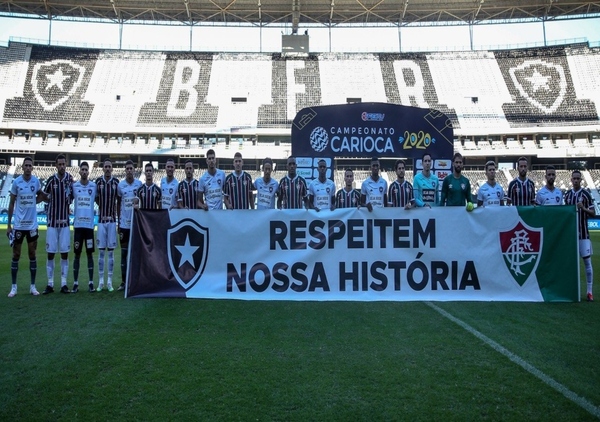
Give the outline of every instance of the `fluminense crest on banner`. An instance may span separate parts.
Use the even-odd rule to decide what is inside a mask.
[[[180,221],[174,226],[167,231],[167,251],[169,264],[175,278],[184,289],[189,290],[201,277],[207,263],[209,231],[206,227],[200,226],[196,221],[189,219],[185,219]]]
[[[530,227],[519,221],[515,227],[505,232],[500,232],[500,245],[504,261],[509,271],[517,283],[522,287],[528,279],[530,275],[536,271],[541,255],[541,251],[543,239],[543,230]]]

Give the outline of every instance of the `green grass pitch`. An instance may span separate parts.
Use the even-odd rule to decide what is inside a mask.
[[[155,299],[126,299],[116,291],[89,294],[84,281],[78,294],[31,297],[28,293],[28,264],[26,253],[20,263],[18,296],[9,299],[11,253],[2,227],[0,247],[0,350],[0,421],[150,420],[239,421],[542,420],[586,421],[595,419],[595,415],[519,366],[462,327],[451,321],[424,302],[285,302]],[[596,283],[597,302],[570,303],[440,302],[434,304],[495,342],[600,410],[600,284]],[[38,291],[45,287],[44,231],[38,246]],[[595,279],[600,279],[600,234],[593,234]],[[87,282],[86,258],[82,257],[82,280]],[[119,280],[120,271],[118,258],[114,278]]]

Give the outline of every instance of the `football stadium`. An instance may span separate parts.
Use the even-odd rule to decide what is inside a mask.
[[[557,23],[585,24],[600,19],[600,3],[593,1],[441,1],[276,0],[44,1],[0,1],[0,21],[25,26],[0,49],[0,233],[7,234],[12,202],[31,168],[45,194],[29,195],[39,234],[35,256],[15,258],[12,239],[0,243],[2,377],[0,392],[2,420],[519,420],[595,420],[600,418],[600,308],[591,293],[600,272],[600,57],[600,39],[549,36]],[[104,178],[108,159],[115,182],[135,180],[138,198],[129,203],[131,239],[108,247],[106,268],[103,249],[74,260],[73,203],[65,223],[70,234],[68,258],[50,260],[54,186],[59,169],[57,155],[73,179],[72,199],[87,162],[90,182]],[[168,211],[143,209],[141,187],[150,177],[164,196],[166,180],[200,179],[214,169],[213,153],[227,187],[241,164],[249,182],[263,180],[269,163],[275,182],[291,177],[290,156],[306,181],[300,209],[260,210],[260,194],[250,195],[251,209],[213,212],[167,205]],[[386,192],[398,178],[398,160],[402,160],[405,182],[413,183],[430,168],[439,181],[432,191],[444,197],[442,180],[453,175],[455,153],[462,157],[465,196],[459,207],[427,207],[425,194],[397,207]],[[492,207],[477,194],[490,183],[488,165],[492,161],[503,204],[526,160],[526,177],[537,192],[546,187],[550,168],[562,206]],[[541,43],[478,45],[477,30],[523,24],[536,25]],[[311,185],[329,178],[325,205],[346,186],[362,198],[346,209],[323,209]],[[72,24],[74,28],[112,28],[97,45],[71,29],[66,43],[53,38],[53,29]],[[432,34],[444,27],[460,27],[468,42],[454,49]],[[155,47],[149,42],[158,26],[177,32],[179,47]],[[384,207],[374,209],[365,187],[378,171]],[[349,30],[367,42],[359,51],[335,45]],[[98,236],[105,211],[91,200],[91,232]],[[431,47],[410,47],[413,29],[428,36]],[[224,186],[218,186],[225,198],[219,208],[238,208]],[[204,35],[204,29],[217,29],[232,47]],[[239,29],[251,30],[254,47],[249,48],[237,34]],[[35,39],[33,26],[42,24],[48,39]],[[582,251],[581,233],[589,232],[587,258]],[[31,242],[29,227],[16,240]],[[66,275],[66,287],[59,292],[58,279]],[[208,189],[200,202],[209,206]],[[126,39],[135,30],[138,40]]]

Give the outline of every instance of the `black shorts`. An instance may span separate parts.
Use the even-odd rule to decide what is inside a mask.
[[[126,248],[129,246],[130,234],[130,229],[119,228],[119,236],[121,248]]]
[[[14,240],[14,244],[22,244],[24,239],[27,238],[27,243],[31,243],[37,241],[39,237],[38,229],[28,230],[19,230],[13,229]]]
[[[84,228],[74,228],[74,251],[76,255],[80,255],[84,247],[88,253],[93,253],[95,250],[94,233],[94,229]]]

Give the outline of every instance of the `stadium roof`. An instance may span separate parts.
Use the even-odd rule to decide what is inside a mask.
[[[222,24],[291,25],[296,28],[301,24],[343,25],[354,24],[377,25],[407,25],[411,24],[434,25],[441,22],[454,24],[516,21],[565,19],[575,17],[600,16],[600,1],[552,0],[447,0],[443,1],[435,0],[93,0],[89,1],[73,0],[22,0],[0,1],[0,16],[16,16],[31,15],[41,18],[105,19],[133,23],[139,21],[151,22],[168,21],[187,24],[210,23]]]

